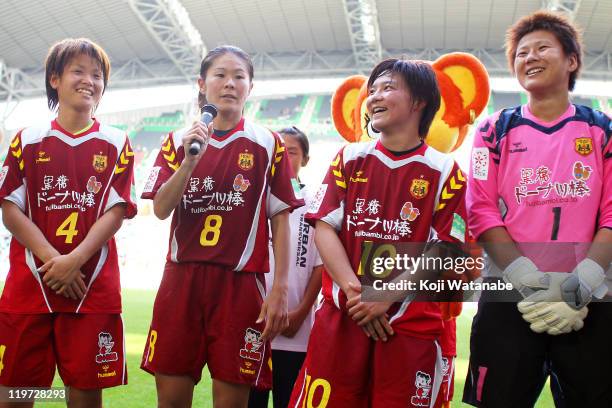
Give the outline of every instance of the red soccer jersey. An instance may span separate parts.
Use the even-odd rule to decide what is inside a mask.
[[[299,185],[293,175],[284,145],[279,136],[243,118],[234,129],[221,137],[213,133],[206,150],[193,172],[178,207],[174,210],[171,227],[167,260],[174,262],[208,262],[226,266],[237,271],[256,272],[265,272],[269,271],[268,256],[268,219],[281,211],[302,206],[304,202],[299,195]],[[162,144],[161,149],[144,188],[142,198],[152,199],[160,188],[178,168],[184,157],[182,138],[189,129],[183,129],[169,134]]]
[[[336,229],[355,272],[359,270],[363,241],[399,243],[404,242],[427,242],[433,239],[451,242],[465,243],[467,237],[466,218],[464,201],[465,179],[457,164],[451,158],[424,144],[410,152],[397,157],[390,152],[378,141],[346,145],[334,159],[320,189],[310,207],[307,217],[312,222],[319,220],[326,222]],[[417,336],[438,336],[442,329],[441,315],[438,304],[434,302],[417,302],[411,303],[407,302],[391,310],[390,321],[396,328]],[[345,295],[325,271],[323,278],[323,295],[342,309],[346,300]]]
[[[131,218],[136,214],[133,179],[133,154],[126,133],[95,121],[89,130],[77,136],[65,131],[54,120],[48,127],[27,128],[19,132],[11,142],[5,163],[0,174],[0,198],[14,202],[42,232],[51,245],[62,254],[67,254],[83,241],[92,226],[104,213],[116,204],[123,203],[127,205],[126,217]],[[83,300],[73,300],[57,295],[44,284],[37,270],[43,263],[13,237],[10,248],[10,268],[0,303],[0,311],[18,313],[72,312],[95,313],[120,313],[121,307],[119,271],[115,242],[113,238],[83,265],[81,272],[86,275],[87,292]]]

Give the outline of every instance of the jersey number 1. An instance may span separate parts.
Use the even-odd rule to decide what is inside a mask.
[[[553,207],[552,210],[554,215],[552,231],[551,236],[551,240],[553,241],[557,240],[560,221],[561,211],[561,207]]]
[[[206,217],[203,230],[201,232],[200,239],[200,243],[202,247],[211,246],[215,246],[218,242],[220,235],[220,230],[222,223],[222,217],[218,215],[213,214]]]
[[[78,231],[76,228],[78,217],[78,212],[73,212],[68,216],[56,230],[56,236],[65,236],[65,243],[72,244],[74,236],[78,235]]]

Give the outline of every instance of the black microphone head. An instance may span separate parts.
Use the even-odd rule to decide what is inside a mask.
[[[205,104],[201,109],[201,114],[208,113],[212,116],[213,119],[217,116],[218,112],[218,111],[215,105],[213,104]]]

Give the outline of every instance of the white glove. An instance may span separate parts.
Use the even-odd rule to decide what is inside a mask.
[[[599,299],[603,298],[607,292],[607,286],[605,283],[605,271],[598,263],[589,258],[584,258],[576,267],[571,274],[561,285],[561,294],[564,301],[571,307],[575,309],[579,309],[585,306],[591,301],[593,296]]]
[[[566,281],[571,275],[570,273],[562,272],[544,272],[541,277],[539,274],[530,274],[522,279],[524,286],[534,290],[535,292],[528,296],[518,304],[520,311],[521,309],[521,304],[528,302],[562,302],[563,300],[561,288],[562,283]]]
[[[524,298],[533,294],[535,289],[549,288],[547,284],[548,279],[544,273],[539,271],[536,265],[527,257],[521,256],[508,265],[503,272],[503,277],[505,281],[512,284],[514,289],[516,289]]]
[[[571,308],[566,302],[528,302],[524,301],[519,303],[519,309],[523,315],[523,319],[530,323],[531,330],[537,333],[541,333],[546,332],[551,335],[557,335],[579,330],[584,326],[583,322],[589,312],[586,306],[578,310]]]

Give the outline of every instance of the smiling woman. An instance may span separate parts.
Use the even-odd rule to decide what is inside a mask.
[[[269,341],[287,326],[287,273],[288,211],[303,205],[282,139],[276,134],[242,117],[244,106],[252,88],[253,68],[249,55],[237,47],[223,46],[212,49],[202,61],[198,81],[200,107],[207,102],[216,106],[218,113],[209,127],[198,121],[189,128],[170,133],[164,141],[143,191],[143,198],[153,199],[154,214],[163,220],[172,213],[171,238],[163,277],[156,300],[142,368],[155,375],[160,405],[191,406],[194,385],[200,380],[203,367],[207,364],[213,379],[213,397],[218,406],[246,406],[250,386],[270,388],[271,374],[267,363],[270,352]],[[271,225],[276,273],[270,292],[266,298],[263,272],[268,272],[268,218]],[[188,148],[195,140],[201,144],[200,152],[192,155]],[[179,359],[176,355],[176,344],[185,344]]]

